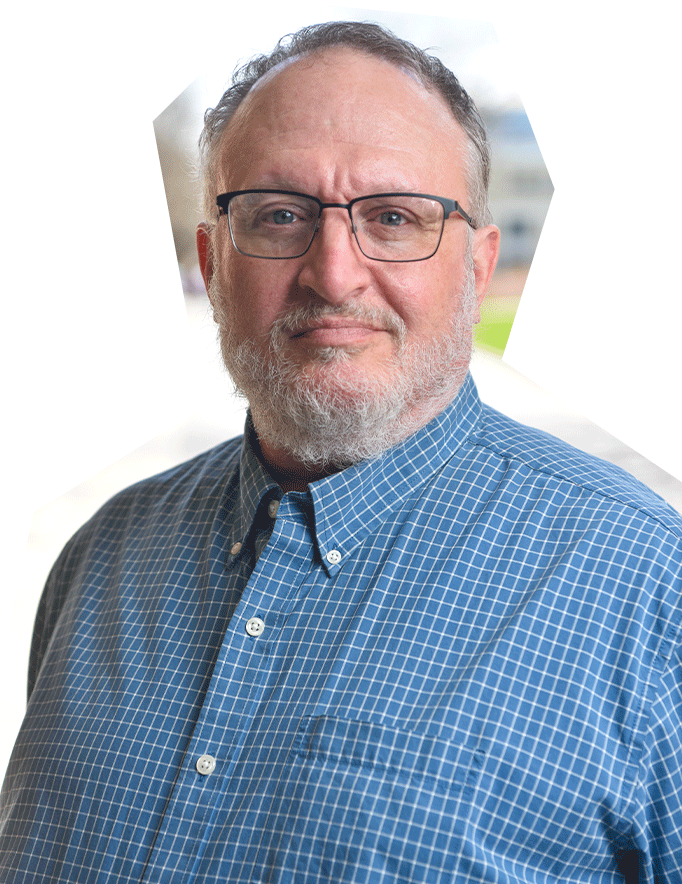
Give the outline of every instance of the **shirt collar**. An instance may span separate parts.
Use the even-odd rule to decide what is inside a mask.
[[[481,404],[473,379],[469,373],[454,401],[426,425],[404,441],[373,460],[359,464],[311,484],[307,493],[314,511],[314,525],[310,526],[316,539],[320,559],[331,576],[339,570],[350,553],[386,517],[387,513],[427,482],[452,456],[476,429],[481,417]],[[253,426],[249,416],[246,423],[241,459],[240,498],[238,533],[245,538],[254,519],[261,501],[282,496],[282,491],[260,462],[252,447]],[[327,556],[332,550],[339,555]]]
[[[278,484],[269,474],[255,453],[253,448],[254,436],[254,430],[250,412],[248,412],[245,425],[240,462],[239,504],[235,529],[235,538],[241,540],[246,537],[250,530],[255,518],[261,502],[264,498],[269,500],[281,497],[282,492]]]

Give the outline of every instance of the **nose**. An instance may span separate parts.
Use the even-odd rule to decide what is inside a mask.
[[[360,251],[352,229],[350,217],[346,210],[335,208],[325,208],[319,220],[316,234],[308,251],[302,258],[303,265],[299,274],[298,281],[301,287],[312,290],[321,298],[330,303],[341,303],[362,293],[371,283],[371,273],[368,266],[369,261]]]

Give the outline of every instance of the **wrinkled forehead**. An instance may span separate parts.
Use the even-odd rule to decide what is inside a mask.
[[[417,74],[380,57],[353,49],[336,47],[286,60],[267,72],[253,87],[238,107],[223,134],[219,152],[224,160],[237,145],[248,141],[252,149],[259,149],[264,140],[289,139],[298,131],[303,139],[314,127],[317,138],[323,138],[327,132],[330,141],[352,140],[361,133],[384,143],[407,146],[421,139],[449,145],[447,149],[460,148],[467,139],[443,96],[436,90],[425,85]]]

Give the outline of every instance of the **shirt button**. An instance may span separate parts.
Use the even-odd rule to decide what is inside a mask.
[[[231,555],[235,556],[241,551],[242,547],[242,543],[238,541],[233,544],[230,551]]]
[[[216,760],[213,756],[206,754],[199,757],[196,763],[196,768],[199,773],[204,776],[210,775],[216,769]]]
[[[276,517],[279,507],[280,503],[278,499],[273,499],[268,506],[268,513],[270,517],[274,519]]]
[[[246,632],[251,636],[256,637],[261,635],[265,628],[265,624],[263,620],[257,617],[253,617],[248,620],[246,624]]]
[[[326,555],[326,558],[329,563],[333,565],[337,564],[341,561],[342,557],[341,552],[335,549],[329,550]]]

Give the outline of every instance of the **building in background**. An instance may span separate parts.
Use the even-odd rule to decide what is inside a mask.
[[[513,110],[500,113],[486,108],[485,116],[492,147],[492,167],[490,187],[490,202],[494,220],[501,230],[501,248],[498,266],[502,271],[508,268],[528,268],[534,254],[552,195],[553,188],[529,121],[523,110]]]

